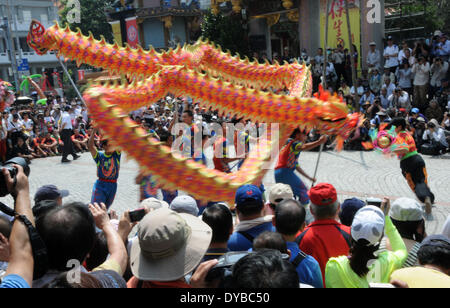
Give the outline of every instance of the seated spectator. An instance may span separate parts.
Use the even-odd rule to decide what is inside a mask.
[[[423,239],[426,237],[425,224],[422,207],[418,201],[408,198],[399,198],[393,203],[389,213],[391,219],[401,236],[406,246],[408,253],[408,257],[403,266],[404,267],[408,267],[416,265],[417,257],[417,252]],[[387,250],[391,250],[388,238],[384,238]]]
[[[298,275],[293,265],[288,261],[283,259],[281,254],[279,251],[272,249],[262,249],[255,252],[250,253],[242,258],[233,266],[230,284],[228,287],[237,289],[258,288],[299,288],[299,282]]]
[[[410,125],[414,125],[418,118],[421,117],[426,121],[424,122],[428,122],[428,118],[420,112],[418,108],[412,108],[410,114],[409,119],[409,123]]]
[[[380,92],[380,96],[379,97],[380,103],[383,109],[387,110],[392,107],[390,104],[389,97],[387,93],[387,88],[383,87],[382,87]]]
[[[238,188],[235,196],[236,210],[236,214],[239,222],[235,225],[234,232],[230,237],[228,244],[228,249],[232,251],[246,251],[252,247],[253,241],[259,234],[265,231],[276,231],[272,224],[272,216],[263,216],[264,210],[264,204],[262,194],[259,188],[254,185],[245,185]]]
[[[232,214],[228,207],[224,204],[220,203],[217,203],[210,206],[205,209],[202,215],[202,220],[211,227],[212,231],[212,237],[211,242],[207,251],[206,252],[202,262],[207,261],[213,259],[217,259],[221,256],[229,251],[227,245],[230,236],[233,232],[233,219]]]
[[[438,123],[441,123],[443,119],[443,113],[441,108],[440,108],[436,99],[434,99],[430,101],[429,106],[425,111],[425,115],[427,119],[436,119]]]
[[[349,256],[346,254],[339,257],[334,257],[329,260],[326,266],[325,275],[325,279],[327,288],[368,288],[370,283],[388,283],[391,275],[393,271],[401,267],[407,256],[407,250],[400,236],[388,215],[384,218],[384,211],[388,212],[389,207],[389,200],[385,199],[380,208],[373,206],[368,206],[364,207],[357,212],[354,218],[351,229],[351,234],[352,242]],[[374,254],[379,248],[381,240],[383,236],[384,231],[392,244],[393,252],[387,251]]]
[[[368,88],[364,88],[364,93],[361,98],[359,103],[361,107],[364,103],[369,102],[370,102],[371,105],[373,103],[375,99],[375,95],[370,91],[370,88],[366,87]]]
[[[357,198],[350,198],[352,199],[347,199],[342,203],[340,207],[339,218],[341,223],[346,226],[351,227],[352,222],[355,215],[357,211],[366,205],[367,204],[363,201]]]
[[[174,199],[170,204],[170,209],[178,213],[184,213],[192,215],[196,217],[198,216],[199,210],[197,203],[195,199],[189,196],[185,195],[181,196],[179,196]]]
[[[427,153],[433,155],[438,155],[445,152],[449,145],[447,142],[445,134],[443,129],[439,125],[436,119],[432,119],[427,125],[427,129],[424,133],[423,138],[424,141],[430,143],[433,147],[432,153]],[[422,148],[423,151],[423,145]]]
[[[354,132],[352,132],[349,138],[344,146],[344,149],[350,151],[361,151],[364,149],[362,145],[362,142],[372,141],[369,135],[370,125],[370,120],[366,118],[361,126],[357,127]]]
[[[363,80],[360,78],[358,78],[357,80],[356,87],[355,85],[351,87],[350,91],[350,95],[355,96],[355,95],[362,96],[364,93],[364,89],[363,84],[362,86]]]
[[[390,78],[386,77],[382,86],[382,88],[386,88],[387,92],[387,97],[390,97],[394,92],[396,88],[395,85],[396,84],[392,82]]]
[[[30,164],[32,159],[39,157],[35,154],[34,154],[25,142],[22,136],[17,138],[17,143],[13,148],[12,153],[13,157],[19,157],[23,158],[28,162],[26,163]]]
[[[81,133],[79,129],[74,129],[74,133],[71,137],[73,143],[77,152],[83,152],[88,151],[88,145],[87,145],[89,138],[85,135]]]
[[[306,284],[310,285],[316,288],[323,288],[323,279],[319,264],[313,257],[306,254],[299,249],[298,245],[295,241],[296,235],[304,229],[305,223],[306,212],[303,206],[298,201],[291,199],[286,199],[278,205],[275,211],[275,215],[273,219],[273,223],[276,228],[276,230],[283,238],[286,242],[287,248],[290,253],[290,262],[294,264],[298,273],[300,282]]]
[[[420,266],[416,267],[404,268],[394,271],[391,276],[391,279],[404,282],[411,288],[450,288],[450,242],[449,238],[443,235],[432,235],[424,239],[417,254]]]
[[[375,96],[379,95],[381,89],[382,83],[381,75],[380,74],[378,69],[377,68],[373,68],[370,72],[370,76],[369,83],[370,89]]]
[[[42,148],[41,144],[44,138],[44,134],[39,134],[38,136],[33,139],[32,145],[32,149],[34,153],[35,153],[37,157],[47,157],[49,154]]]
[[[383,75],[381,77],[382,83],[385,83],[386,79],[389,79],[390,83],[391,84],[395,84],[396,80],[396,78],[394,72],[390,72],[392,71],[390,69],[385,67]]]
[[[418,117],[411,128],[412,130],[413,128],[413,137],[415,141],[417,148],[419,152],[423,152],[421,150],[422,145],[426,142],[423,139],[423,134],[424,134],[426,130],[426,126],[425,119],[421,117]]]
[[[94,245],[96,236],[95,225],[104,232],[108,243],[109,253],[109,259],[94,270],[114,270],[122,276],[125,270],[127,261],[127,255],[125,247],[122,240],[111,224],[104,205],[90,204],[89,208],[85,205],[81,203],[71,203],[57,207],[47,212],[36,221],[36,227],[47,248],[49,270],[44,276],[37,280],[33,281],[33,288],[39,288],[50,282],[62,272],[65,272],[71,265],[67,262],[71,260],[77,260],[81,265],[85,260]],[[87,271],[83,267],[81,271]]]
[[[137,232],[138,236],[137,240],[133,241],[130,256],[130,263],[133,276],[127,283],[128,288],[187,288],[191,287],[185,281],[184,277],[195,269],[202,259],[209,246],[212,235],[212,231],[210,227],[198,218],[192,215],[183,213],[179,214],[169,209],[161,208],[148,213],[139,223]]]
[[[316,259],[320,266],[323,278],[325,278],[325,266],[330,258],[348,254],[350,247],[350,228],[341,224],[336,220],[340,207],[338,202],[336,189],[330,184],[326,183],[320,183],[309,190],[308,194],[311,200],[310,210],[315,219],[294,241],[299,244],[300,250]]]
[[[58,155],[59,154],[58,149],[58,143],[56,139],[51,136],[50,132],[47,132],[41,142],[41,147],[44,151],[52,156],[54,155]]]
[[[392,120],[384,110],[380,110],[380,111],[376,113],[375,117],[371,120],[371,125],[378,128],[382,123],[390,123],[391,119]]]

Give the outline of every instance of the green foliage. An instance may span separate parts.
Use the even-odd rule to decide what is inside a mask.
[[[205,14],[201,29],[202,27],[202,36],[204,39],[208,39],[218,45],[220,45],[223,51],[229,50],[235,56],[238,52],[241,57],[250,56],[247,33],[243,28],[243,24],[239,15],[224,16],[220,14],[216,16],[209,11]]]
[[[69,23],[67,19],[69,12],[74,8],[67,5],[68,0],[62,0],[62,4],[64,5],[64,9],[59,12],[61,22],[62,26],[68,23],[71,29],[74,30],[79,27],[84,35],[88,35],[90,30],[96,39],[100,39],[101,36],[104,36],[106,41],[112,43],[113,41],[113,36],[111,26],[108,24],[105,9],[111,5],[112,0],[80,0],[81,14],[80,13],[81,23]]]
[[[395,14],[403,17],[386,21],[386,28],[392,28],[409,29],[419,27],[424,27],[425,29],[419,33],[409,34],[415,36],[420,35],[428,37],[436,30],[440,30],[444,32],[449,31],[450,21],[449,17],[450,15],[450,4],[448,0],[435,1],[427,0],[406,1],[394,0],[386,0],[386,6],[394,9]],[[391,4],[397,4],[403,2],[405,3],[403,5],[390,7]],[[425,14],[419,14],[423,12]],[[405,33],[406,36],[409,33]]]

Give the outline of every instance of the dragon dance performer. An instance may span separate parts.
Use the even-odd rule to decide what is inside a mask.
[[[400,165],[403,175],[407,181],[409,186],[416,195],[419,200],[425,204],[425,208],[426,214],[431,214],[432,210],[432,206],[435,198],[428,185],[427,176],[427,172],[425,162],[422,157],[418,154],[416,145],[413,137],[406,130],[407,124],[405,118],[396,118],[391,121],[389,127],[394,126],[396,134],[397,134],[392,147],[393,152],[395,153],[400,160]]]
[[[316,142],[305,143],[307,136],[307,132],[296,128],[287,141],[285,146],[281,149],[276,167],[275,168],[275,182],[290,185],[294,194],[299,200],[302,205],[306,205],[310,202],[307,192],[308,190],[300,178],[295,173],[296,170],[302,175],[314,183],[316,179],[311,177],[307,174],[304,171],[299,165],[298,159],[301,152],[310,150],[328,141],[326,136],[321,136]]]
[[[97,128],[95,128],[89,139],[88,146],[90,152],[97,165],[97,174],[98,178],[94,185],[91,199],[91,203],[97,202],[99,205],[102,201],[108,209],[113,203],[117,189],[117,181],[119,174],[121,156],[121,152],[115,150],[113,145],[106,140],[102,140],[104,151],[98,151],[94,145],[94,137],[97,132]]]

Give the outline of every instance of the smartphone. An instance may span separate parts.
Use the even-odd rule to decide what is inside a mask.
[[[367,198],[366,200],[366,204],[369,205],[375,206],[379,208],[381,207],[382,200],[378,198]]]
[[[144,208],[140,208],[142,209],[139,209],[132,211],[129,212],[130,221],[133,222],[137,222],[141,220],[146,214],[146,212]]]

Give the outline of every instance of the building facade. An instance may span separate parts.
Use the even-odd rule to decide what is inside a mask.
[[[28,63],[29,71],[19,71],[19,76],[31,74],[40,74],[46,69],[53,69],[60,66],[54,53],[50,52],[42,56],[36,54],[27,44],[27,36],[32,19],[38,20],[47,28],[53,26],[55,20],[59,20],[57,10],[52,0],[0,0],[0,13],[3,18],[10,16],[11,16],[10,25],[11,40],[14,45],[16,53],[16,58],[19,63],[23,62]],[[6,39],[5,31],[2,30],[0,40],[0,78],[6,80],[13,81],[13,76],[12,60],[10,56]],[[21,68],[26,68],[26,65],[22,65]],[[0,22],[4,23],[3,19]]]

